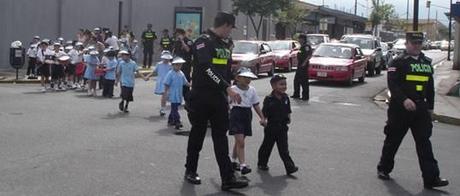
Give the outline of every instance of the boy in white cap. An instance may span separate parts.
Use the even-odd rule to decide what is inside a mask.
[[[62,45],[58,42],[53,43],[54,48],[53,53],[54,51],[54,62],[51,67],[51,80],[52,78],[51,87],[55,90],[63,90],[62,84],[63,80],[61,79],[65,78],[65,72],[64,74],[65,69],[63,65],[60,64],[59,59],[60,57],[68,55],[63,51],[61,51],[61,47]]]
[[[245,137],[252,136],[252,113],[251,108],[253,108],[259,117],[261,126],[266,124],[266,120],[263,114],[259,105],[260,100],[258,96],[254,87],[250,85],[252,79],[256,79],[258,77],[252,73],[250,69],[246,67],[241,67],[238,71],[235,80],[235,84],[231,88],[240,95],[242,99],[241,103],[231,102],[230,105],[231,107],[229,121],[229,135],[233,135],[235,139],[235,143],[233,148],[232,159],[232,164],[235,170],[240,170],[242,175],[250,173],[251,171],[250,167],[246,164],[245,157]],[[239,164],[237,163],[237,159],[239,160]]]
[[[70,54],[72,62],[75,66],[75,88],[80,88],[83,86],[84,88],[84,85],[81,85],[82,80],[83,82],[83,77],[85,69],[85,64],[83,60],[84,59],[83,56],[85,52],[85,50],[82,42],[77,42],[75,45],[74,50],[70,52]]]
[[[170,114],[168,118],[168,125],[173,126],[177,129],[179,129],[183,126],[180,120],[180,115],[178,111],[180,105],[181,105],[183,98],[183,87],[186,86],[190,86],[190,85],[181,69],[182,65],[187,62],[180,57],[177,57],[172,60],[173,69],[169,71],[164,80],[165,90],[165,96],[171,104],[171,109]]]
[[[46,92],[46,83],[49,83],[50,69],[50,65],[54,62],[52,61],[53,55],[53,51],[48,48],[49,44],[49,40],[44,39],[39,45],[39,49],[37,51],[37,66],[38,64],[37,71],[39,72],[42,89],[41,92]]]
[[[121,59],[118,66],[117,73],[117,78],[116,83],[120,82],[121,90],[121,96],[122,100],[119,104],[119,109],[124,112],[128,114],[128,104],[133,101],[133,93],[135,82],[135,77],[136,75],[140,75],[138,71],[138,67],[136,63],[135,62],[131,60],[129,51],[123,50],[118,53],[121,55]]]
[[[164,116],[166,114],[165,110],[166,104],[166,99],[164,95],[164,79],[169,71],[172,69],[171,61],[173,58],[169,51],[163,51],[161,55],[161,57],[162,61],[160,62],[154,67],[153,72],[149,73],[148,75],[144,77],[146,81],[155,73],[157,74],[156,85],[154,91],[155,94],[161,96],[161,103],[160,116]]]
[[[109,48],[104,51],[105,55],[102,59],[102,64],[104,65],[104,69],[105,73],[104,76],[103,89],[102,96],[107,98],[111,98],[113,97],[113,93],[114,85],[116,77],[116,70],[118,63],[118,61],[116,57],[117,53],[113,49]]]

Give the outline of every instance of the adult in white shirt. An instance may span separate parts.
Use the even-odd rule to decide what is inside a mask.
[[[108,46],[113,48],[113,50],[118,51],[119,51],[119,47],[118,40],[116,36],[112,34],[113,33],[109,31],[105,33],[107,34],[106,35],[107,39],[105,40],[105,44],[108,45]]]

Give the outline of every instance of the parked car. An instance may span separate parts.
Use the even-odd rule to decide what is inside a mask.
[[[311,46],[314,51],[318,45],[322,43],[328,43],[330,42],[329,35],[325,34],[307,34],[307,41]]]
[[[449,46],[449,41],[445,40],[444,40],[442,41],[441,41],[440,45],[440,49],[443,51],[447,51]],[[453,50],[453,48],[451,45],[451,50]]]
[[[300,47],[300,43],[294,40],[278,40],[276,41],[272,41],[268,42],[268,44],[271,48],[273,52],[275,55],[275,67],[288,71],[292,71],[292,67],[297,67],[298,63],[297,59],[297,55],[299,52]]]
[[[310,60],[310,64],[308,72],[310,79],[332,81],[344,81],[348,85],[352,85],[354,79],[358,79],[360,82],[364,82],[366,74],[367,60],[358,45],[343,43],[324,43],[319,45],[317,49],[314,52]]]
[[[406,39],[402,38],[395,40],[393,47],[393,53],[396,53],[394,54],[399,55],[403,53],[406,49],[405,42],[406,44]]]
[[[253,73],[257,75],[261,73],[266,73],[270,76],[274,75],[275,65],[275,56],[270,47],[266,42],[258,41],[248,41],[240,40],[234,42],[234,47],[232,53],[232,72],[235,73],[242,66],[250,68]]]
[[[441,41],[435,41],[431,43],[430,48],[433,49],[440,49],[441,45]]]
[[[369,76],[374,76],[374,74],[380,75],[383,66],[381,65],[383,64],[382,59],[383,57],[382,50],[379,39],[378,39],[374,36],[366,34],[348,34],[350,35],[346,35],[342,36],[341,42],[345,43],[349,43],[358,45],[361,50],[368,61],[367,62],[367,71]]]
[[[383,62],[382,65],[383,65],[382,69],[386,69],[387,68],[389,63],[393,60],[393,53],[391,49],[389,47],[387,43],[381,42],[382,54],[383,60],[382,58]]]

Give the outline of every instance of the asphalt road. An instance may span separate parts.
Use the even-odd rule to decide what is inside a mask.
[[[351,87],[333,83],[311,82],[311,104],[300,101],[292,101],[293,114],[289,132],[290,152],[300,171],[293,177],[287,177],[276,149],[271,155],[269,172],[254,171],[248,175],[250,186],[244,189],[224,193],[220,191],[220,180],[209,133],[201,154],[198,171],[203,180],[202,185],[194,186],[183,181],[184,166],[187,137],[175,134],[175,130],[166,126],[167,119],[158,116],[159,98],[153,94],[153,82],[137,81],[134,98],[135,102],[131,104],[129,114],[119,113],[117,107],[118,99],[88,98],[85,93],[72,91],[41,94],[36,84],[4,84],[0,86],[0,196],[33,195],[43,196],[104,195],[311,195],[352,195],[460,195],[460,128],[435,122],[432,141],[436,158],[439,162],[442,176],[450,179],[451,185],[438,191],[424,190],[412,136],[408,135],[398,153],[392,181],[385,182],[376,178],[376,168],[384,138],[383,129],[387,113],[372,102],[372,97],[386,87],[386,78],[385,74],[367,79],[364,84],[356,83]],[[246,151],[248,163],[255,168],[257,151],[263,136],[262,128],[253,120],[254,135],[247,139]],[[261,99],[270,92],[269,78],[263,77],[253,82]],[[436,61],[445,57],[445,52],[429,51],[428,55]],[[181,111],[186,130],[190,128],[185,113]],[[285,73],[290,82],[293,78],[293,73]],[[292,92],[291,81],[288,93]]]

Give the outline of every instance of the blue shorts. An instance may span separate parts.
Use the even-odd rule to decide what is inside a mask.
[[[246,136],[252,136],[252,112],[251,108],[237,107],[233,107],[230,112],[229,122],[229,135],[242,134]]]

